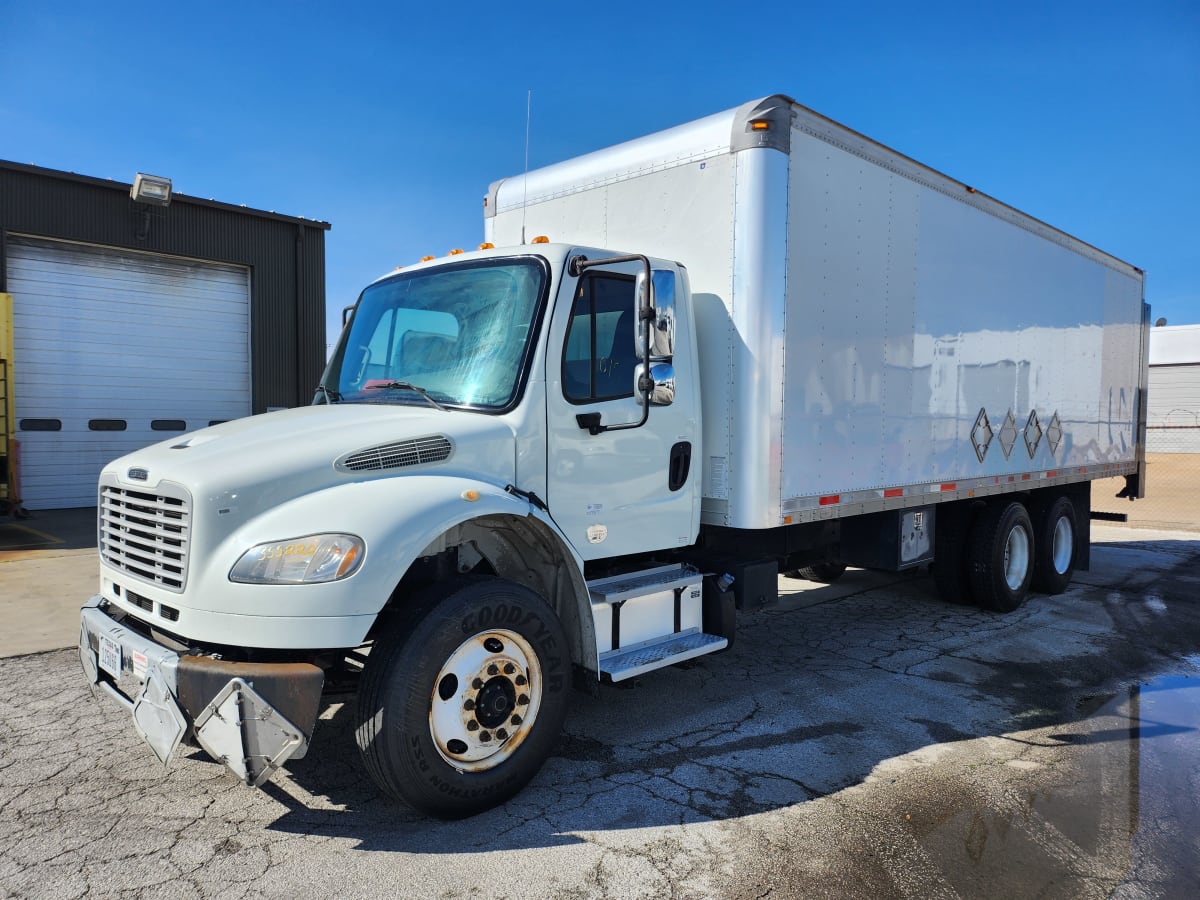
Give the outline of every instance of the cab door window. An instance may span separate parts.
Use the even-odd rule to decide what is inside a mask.
[[[635,370],[639,360],[635,346],[634,278],[606,273],[590,273],[579,279],[566,336],[562,369],[563,394],[570,402],[578,404],[633,397]]]

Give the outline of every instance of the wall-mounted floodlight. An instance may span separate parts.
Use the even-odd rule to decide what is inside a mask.
[[[169,178],[137,173],[131,187],[130,194],[131,199],[136,202],[159,206],[168,206],[171,200],[172,184]]]

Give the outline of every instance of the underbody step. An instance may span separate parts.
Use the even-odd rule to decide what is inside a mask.
[[[693,629],[687,632],[672,634],[660,640],[610,652],[601,656],[600,667],[602,674],[608,675],[613,682],[624,680],[652,670],[675,664],[702,655],[724,649],[728,643],[727,638],[703,633]]]

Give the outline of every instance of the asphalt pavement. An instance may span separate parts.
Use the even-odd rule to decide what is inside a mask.
[[[1092,567],[1060,598],[1037,597],[1005,617],[940,603],[928,576],[852,572],[829,588],[783,579],[780,606],[742,615],[734,649],[573,698],[564,733],[547,765],[529,787],[506,806],[455,824],[431,820],[380,798],[358,762],[348,708],[327,704],[308,756],[285,766],[262,791],[244,788],[200,750],[187,750],[164,770],[115,704],[92,698],[72,649],[0,658],[0,817],[0,896],[579,897],[952,896],[1191,897],[1200,873],[1200,534],[1097,528]],[[48,643],[73,643],[75,622],[42,606],[81,589],[74,606],[94,588],[62,583],[96,564],[67,547],[30,570],[30,558],[0,557],[1,646],[10,646],[14,616],[53,618]],[[14,582],[30,592],[14,608]]]

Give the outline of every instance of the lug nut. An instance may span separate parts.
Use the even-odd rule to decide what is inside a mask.
[[[502,728],[497,730],[496,734],[496,738],[502,741],[507,739],[508,735],[507,731]]]
[[[464,703],[464,710],[471,711],[475,709],[475,701],[472,699],[467,699]]]
[[[467,730],[472,732],[479,729],[479,725],[477,721],[469,721],[467,724]]]
[[[504,666],[504,673],[507,675],[512,675],[515,671],[515,667],[510,663],[509,663]]]
[[[526,694],[522,694],[518,696],[517,701],[516,701],[518,705],[527,705],[529,702],[529,698]]]
[[[481,742],[490,742],[492,738],[491,733],[484,731],[480,733],[479,738]]]
[[[518,726],[523,722],[522,718],[518,715],[513,715],[509,723],[514,726]]]
[[[478,678],[474,678],[472,682],[472,687],[476,690],[480,690],[484,686],[482,680]]]
[[[494,664],[488,666],[487,672],[489,675],[496,676],[499,672],[499,668]]]
[[[527,678],[523,675],[518,675],[514,682],[519,686],[524,686],[527,682]]]

